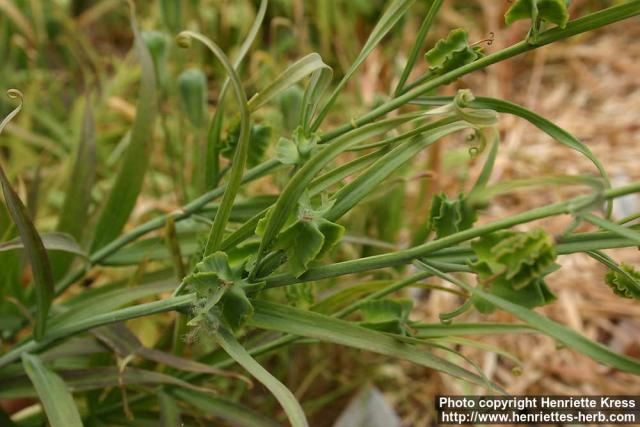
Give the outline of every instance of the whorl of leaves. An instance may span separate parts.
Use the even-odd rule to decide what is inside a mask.
[[[297,278],[307,271],[312,261],[318,259],[328,252],[341,238],[344,233],[344,227],[328,220],[323,216],[333,207],[333,202],[322,201],[321,206],[316,208],[307,195],[298,200],[298,211],[296,215],[292,215],[277,238],[273,248],[285,251],[290,270]],[[262,235],[267,216],[266,215],[259,223],[256,230],[257,235]]]
[[[192,326],[206,327],[216,329],[222,320],[235,330],[240,328],[253,315],[253,308],[243,289],[246,283],[242,275],[242,269],[235,270],[231,268],[227,254],[223,252],[216,252],[204,258],[199,264],[197,264],[193,272],[184,279],[184,284],[197,294],[198,299],[194,308],[194,318],[188,323]]]

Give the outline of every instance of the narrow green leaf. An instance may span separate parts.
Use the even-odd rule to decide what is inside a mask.
[[[421,25],[409,55],[407,62],[396,87],[395,94],[397,96],[403,92],[403,88],[407,81],[420,52],[423,47],[424,41],[432,25],[434,20],[442,5],[445,0],[432,0],[430,3],[427,14],[424,19]]]
[[[505,333],[529,333],[538,331],[533,326],[521,324],[482,323],[454,323],[450,324],[438,323],[432,324],[413,324],[412,327],[416,332],[416,336],[420,338],[431,338],[472,335],[491,335]]]
[[[257,93],[249,100],[248,107],[252,112],[258,109],[282,93],[288,88],[297,83],[304,78],[315,73],[319,76],[322,73],[331,73],[331,68],[325,64],[317,53],[311,53],[302,58],[291,65],[266,87]]]
[[[0,166],[0,183],[8,211],[16,226],[32,268],[36,294],[37,311],[34,335],[36,339],[41,339],[45,333],[48,312],[53,298],[54,290],[53,276],[46,251],[42,241],[35,227],[31,221],[24,205],[17,194],[13,189],[1,165]],[[20,98],[20,103],[0,124],[0,135],[10,120],[18,114],[22,107],[22,94],[16,90],[9,90],[7,93],[10,98]]]
[[[277,427],[282,425],[269,419],[247,407],[231,400],[221,397],[213,397],[204,393],[181,389],[174,389],[169,392],[177,398],[190,405],[204,412],[223,419],[229,422],[236,427]]]
[[[462,129],[469,127],[469,124],[461,121],[456,121],[452,123],[450,119],[445,119],[423,126],[405,134],[406,137],[417,135],[412,139],[404,144],[397,147],[376,161],[356,178],[339,190],[334,196],[336,202],[325,217],[331,221],[336,221],[376,188],[390,175],[405,163],[414,158],[417,153],[434,143],[444,136]]]
[[[336,184],[340,182],[347,177],[362,169],[388,152],[387,148],[384,148],[365,155],[360,156],[329,171],[313,179],[309,186],[309,191],[312,196],[319,194]]]
[[[178,36],[178,43],[184,47],[188,47],[192,39],[196,39],[205,45],[221,63],[231,82],[240,111],[240,129],[237,147],[234,155],[227,185],[214,220],[204,252],[205,256],[218,250],[222,241],[226,225],[237,193],[240,187],[249,152],[250,120],[250,112],[247,106],[247,98],[239,77],[233,66],[219,46],[203,35],[189,31],[183,31]]]
[[[183,371],[190,372],[241,379],[251,386],[251,382],[247,379],[240,375],[232,372],[227,372],[197,361],[185,358],[153,348],[145,347],[139,340],[136,335],[129,330],[124,323],[120,322],[108,325],[92,330],[92,333],[116,352],[120,356],[124,358],[132,355],[136,355],[148,360],[153,361]]]
[[[541,332],[555,339],[561,343],[600,362],[626,372],[640,375],[640,360],[616,353],[603,345],[591,340],[563,325],[553,321],[531,310],[479,289],[425,264],[420,262],[419,265],[424,269],[446,280],[459,286],[475,296],[484,299],[489,303],[515,316]]]
[[[405,344],[386,334],[359,326],[343,320],[333,318],[319,314],[261,300],[253,300],[255,312],[249,323],[255,327],[283,332],[294,335],[318,339],[324,341],[407,360],[426,367],[437,370],[479,385],[486,385],[485,379],[471,372],[435,355]]]
[[[587,221],[605,230],[609,231],[627,239],[631,240],[636,245],[640,245],[640,232],[628,227],[623,226],[607,220],[592,214],[585,214],[581,217]]]
[[[160,408],[160,421],[162,427],[175,427],[183,425],[181,418],[180,409],[176,401],[172,396],[161,390],[157,394],[158,400],[158,404]]]
[[[348,81],[373,50],[409,9],[415,0],[393,0],[382,15],[371,32],[362,49],[332,93],[327,101],[322,108],[311,127],[312,131],[316,131],[337,99],[341,91]]]
[[[37,356],[24,353],[22,357],[23,366],[28,376],[35,388],[42,403],[48,419],[52,427],[82,427],[83,424],[77,408],[71,395],[64,382],[59,376],[44,365]]]
[[[64,311],[51,319],[50,324],[54,327],[71,324],[92,315],[96,315],[105,314],[140,299],[146,298],[175,289],[175,280],[171,279],[166,281],[138,286],[134,288],[126,287],[117,288],[105,293],[96,293],[92,296],[81,300],[75,303],[68,303],[63,305]]]
[[[350,307],[351,303],[355,301],[359,302],[369,294],[382,290],[394,282],[390,280],[377,280],[373,281],[367,281],[350,286],[340,290],[321,300],[311,307],[312,311],[327,315],[337,312],[344,307]]]
[[[152,59],[148,49],[138,30],[133,3],[130,1],[131,15],[131,26],[133,31],[135,47],[141,67],[141,79],[135,118],[131,131],[130,142],[125,153],[124,158],[108,199],[103,209],[95,229],[91,253],[113,241],[121,232],[130,216],[142,187],[146,171],[150,161],[153,142],[153,133],[157,107],[156,83],[155,72]]]
[[[30,340],[13,347],[10,351],[0,356],[0,367],[19,359],[26,352],[36,352],[56,341],[103,325],[175,310],[184,309],[193,305],[196,298],[195,294],[190,294],[142,304],[105,313],[87,316],[69,323],[65,322],[49,329],[43,339],[38,342]]]
[[[84,257],[88,257],[87,253],[83,250],[74,238],[70,235],[65,233],[54,232],[52,233],[45,233],[40,236],[44,247],[48,251],[59,251],[81,256]],[[0,244],[0,252],[22,249],[26,247],[20,238],[1,243]]]
[[[272,246],[277,235],[286,222],[303,193],[315,175],[319,172],[337,156],[349,148],[363,141],[385,133],[401,124],[421,118],[421,114],[409,113],[370,124],[354,130],[345,134],[328,144],[308,160],[289,181],[273,207],[269,212],[264,229],[263,236],[258,254],[258,262]]]
[[[499,148],[500,142],[497,132],[491,143],[491,147],[488,154],[482,169],[470,193],[470,199],[478,192],[484,190],[488,183],[496,160]]]
[[[212,390],[195,385],[168,374],[136,368],[127,367],[122,371],[117,367],[94,367],[85,369],[58,370],[58,378],[64,381],[63,385],[72,393],[93,390],[103,390],[110,387],[117,387],[123,385],[167,385],[205,393],[211,395]],[[32,398],[40,395],[39,389],[32,387],[24,375],[0,378],[0,399]],[[65,427],[71,424],[59,424]],[[51,397],[58,398],[57,393]]]
[[[238,363],[250,373],[268,389],[280,403],[285,411],[288,417],[292,427],[307,427],[308,423],[303,411],[295,397],[286,387],[265,369],[243,348],[230,331],[222,327],[215,332],[216,340],[223,349]]]
[[[309,135],[313,135],[313,129],[310,130],[311,122],[319,105],[319,103],[330,84],[332,79],[333,73],[332,69],[328,67],[322,67],[311,74],[310,81],[305,90],[302,101],[300,119],[299,119],[301,127],[305,134]]]
[[[605,180],[607,188],[611,186],[608,175],[604,167],[600,161],[588,147],[568,132],[536,113],[514,103],[494,98],[486,97],[476,97],[473,101],[469,103],[469,107],[491,109],[501,113],[505,113],[517,116],[526,120],[550,136],[558,142],[582,154],[590,160],[595,166],[600,174]],[[428,97],[415,99],[414,103],[427,106],[444,105],[452,102],[454,97]],[[613,205],[609,204],[609,211]]]
[[[215,187],[219,178],[219,156],[221,132],[223,123],[224,103],[227,91],[231,80],[227,75],[220,90],[218,106],[210,122],[207,138],[207,143],[205,165],[205,183],[207,190]],[[238,71],[239,67],[256,37],[262,25],[266,12],[268,0],[261,0],[259,8],[254,21],[245,39],[240,48],[237,56],[233,64],[235,70]]]
[[[91,98],[88,93],[85,100],[85,107],[79,143],[73,168],[68,184],[56,231],[66,233],[73,237],[78,242],[82,242],[85,237],[85,231],[89,216],[89,209],[91,201],[91,192],[95,179],[96,161],[95,128],[91,104]],[[50,257],[55,279],[60,279],[68,270],[74,257],[68,254],[55,254]]]

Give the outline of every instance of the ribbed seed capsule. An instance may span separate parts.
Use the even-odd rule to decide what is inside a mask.
[[[199,69],[192,68],[184,71],[178,76],[178,86],[182,107],[185,113],[193,125],[197,127],[205,125],[206,115],[207,83],[205,74]]]
[[[156,31],[143,31],[141,34],[144,41],[148,48],[152,58],[156,72],[156,77],[162,86],[166,80],[166,69],[167,47],[167,39],[163,33]]]

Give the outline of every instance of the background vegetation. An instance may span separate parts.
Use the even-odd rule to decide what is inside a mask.
[[[424,41],[416,47],[415,64],[403,87],[435,77],[423,55],[454,28],[466,28],[471,45],[488,56],[524,39],[535,46],[528,19],[505,26],[508,2],[478,1],[415,2],[274,0],[267,2],[213,0],[137,2],[134,16],[122,1],[0,1],[0,79],[3,90],[20,89],[25,103],[0,134],[4,203],[0,207],[0,317],[3,351],[0,361],[0,424],[42,425],[46,417],[54,425],[130,425],[178,425],[275,425],[296,419],[298,400],[311,426],[333,425],[351,399],[374,399],[379,388],[404,425],[431,425],[434,419],[433,396],[439,393],[639,393],[637,295],[638,232],[631,224],[638,211],[638,171],[632,163],[639,136],[640,80],[637,17],[526,53],[421,93],[420,105],[401,103],[403,115],[449,104],[452,100],[425,96],[454,96],[469,87],[476,96],[499,97],[525,106],[567,129],[567,135],[545,121],[532,124],[499,110],[506,106],[462,99],[464,108],[418,122],[393,111],[386,127],[361,138],[359,149],[339,154],[291,199],[327,241],[341,237],[324,257],[306,253],[317,233],[298,229],[278,235],[277,220],[257,221],[278,202],[319,152],[317,146],[371,113],[397,99],[405,65],[431,7],[438,12]],[[526,282],[543,280],[558,300],[532,313],[529,295],[490,314],[465,286],[478,276],[491,282],[496,272],[470,266],[477,255],[466,243],[498,220],[543,248],[532,251],[540,271],[531,273]],[[320,109],[359,57],[363,61],[336,98],[316,136],[309,129],[297,130],[308,85],[321,88],[329,68],[334,72]],[[479,113],[469,128],[483,132],[469,144],[473,132],[433,135],[439,142],[411,153],[407,141],[393,138],[448,116]],[[401,261],[349,270],[349,263],[445,239],[438,257],[406,255]],[[640,13],[638,2],[573,1],[569,10],[573,19],[610,7],[627,12],[611,22]],[[217,284],[242,284],[242,294],[225,296],[224,306],[240,312],[208,314],[217,301],[208,292]],[[239,94],[228,68],[243,57],[238,73],[251,110],[251,127],[243,128]],[[250,182],[243,183],[235,200],[223,191],[244,174],[230,159],[246,147]],[[397,6],[398,18],[373,50],[359,55],[373,35],[380,34],[380,16]],[[297,84],[269,92],[270,83],[303,57]],[[410,160],[389,169],[393,155],[371,170],[364,168],[398,146]],[[388,178],[360,188],[356,176],[388,168]],[[213,40],[231,61],[227,65],[196,39],[198,32]],[[466,211],[464,196],[479,182],[481,200]],[[189,49],[180,48],[175,36],[182,30],[192,31]],[[16,99],[0,99],[2,118],[15,109]],[[71,392],[74,398],[46,402],[46,389],[58,396]],[[534,208],[549,209],[549,214],[516,220]],[[610,218],[602,201],[628,194],[616,201]],[[493,129],[499,137],[500,153],[493,154]],[[220,249],[225,252],[202,265],[202,258]],[[250,349],[271,378],[242,350]],[[615,191],[598,176],[607,170]],[[44,265],[40,240],[47,251],[50,270]],[[15,218],[31,218],[41,237],[29,225]],[[275,252],[265,240],[271,229]],[[500,111],[497,123],[487,109]],[[265,279],[269,289],[256,293]]]

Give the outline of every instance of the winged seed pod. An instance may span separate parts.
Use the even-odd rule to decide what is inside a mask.
[[[527,38],[535,41],[535,38],[541,29],[543,22],[549,22],[557,25],[564,29],[569,19],[569,13],[567,8],[571,0],[516,0],[509,9],[505,15],[505,23],[509,25],[518,20],[531,19],[531,27]]]
[[[612,290],[615,294],[625,298],[640,300],[640,273],[632,267],[623,263],[620,266],[621,271],[610,269],[605,276],[605,282]]]
[[[472,249],[477,258],[476,262],[470,262],[470,267],[478,276],[479,286],[485,291],[519,305],[529,308],[545,305],[553,301],[555,297],[543,280],[544,274],[555,265],[556,252],[550,236],[543,229],[535,229],[529,232],[501,231],[485,235],[471,244]],[[491,313],[496,309],[493,305],[480,298],[474,298],[474,305],[480,312]]]
[[[182,72],[178,77],[178,88],[182,107],[189,120],[195,127],[200,128],[205,125],[206,117],[207,83],[206,75],[199,69],[193,67]]]
[[[471,228],[477,219],[477,215],[475,207],[469,202],[467,197],[462,192],[455,199],[448,199],[444,193],[441,193],[433,196],[431,204],[429,222],[429,230],[435,231],[437,239]]]
[[[433,48],[426,52],[425,58],[429,65],[429,70],[436,75],[441,75],[459,68],[476,60],[483,56],[481,46],[470,46],[468,42],[468,32],[463,29],[459,28],[451,31],[446,38],[439,40]]]

